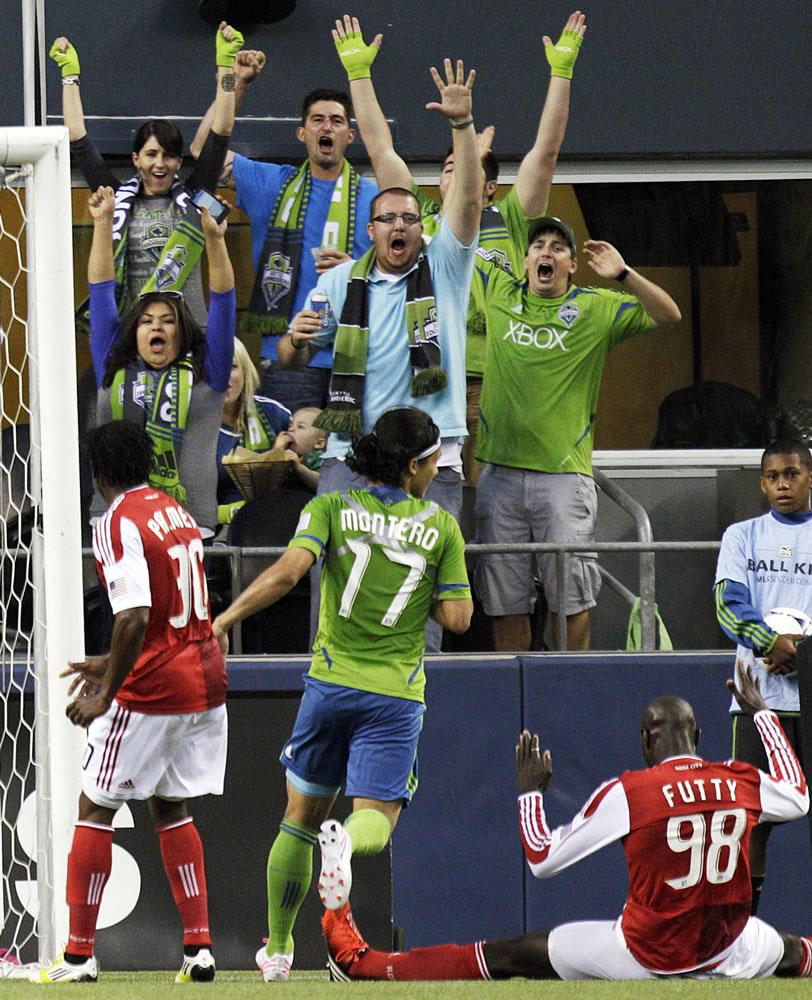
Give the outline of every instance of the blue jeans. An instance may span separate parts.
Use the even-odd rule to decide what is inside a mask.
[[[331,373],[331,369],[310,367],[299,370],[286,370],[276,361],[264,359],[262,365],[260,388],[261,395],[275,400],[288,408],[292,414],[300,408],[314,406],[323,409],[326,405]]]

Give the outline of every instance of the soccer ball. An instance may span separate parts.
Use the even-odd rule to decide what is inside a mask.
[[[804,612],[796,609],[782,607],[773,609],[765,615],[764,620],[766,624],[780,635],[785,634],[808,636],[812,634],[812,618]],[[756,656],[756,662],[766,667],[765,659]]]
[[[772,629],[780,634],[790,634],[808,636],[812,633],[812,618],[804,612],[796,609],[783,607],[771,610],[764,618],[765,623]]]

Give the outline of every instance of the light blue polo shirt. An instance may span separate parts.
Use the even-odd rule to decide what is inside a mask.
[[[362,410],[363,432],[368,433],[383,412],[394,407],[413,406],[427,412],[438,426],[443,438],[463,438],[466,434],[466,373],[465,358],[467,306],[478,239],[465,247],[456,237],[445,218],[438,232],[424,250],[428,257],[435,297],[443,368],[448,372],[448,386],[441,392],[415,397],[410,392],[412,375],[405,316],[407,277],[417,265],[393,281],[373,273],[369,280],[369,340]],[[327,329],[312,342],[322,347],[333,346],[353,262],[346,262],[321,275],[314,290],[328,297],[332,312]],[[330,433],[324,459],[343,456],[349,450],[349,435]]]

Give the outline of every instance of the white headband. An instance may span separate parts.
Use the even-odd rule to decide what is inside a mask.
[[[426,458],[433,454],[441,447],[441,437],[439,432],[436,441],[431,445],[415,456],[416,460],[421,460]]]

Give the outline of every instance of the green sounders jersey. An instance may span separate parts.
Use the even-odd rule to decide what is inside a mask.
[[[481,461],[544,472],[592,474],[593,432],[601,378],[608,351],[624,340],[652,329],[653,324],[635,297],[605,288],[571,287],[563,297],[546,299],[530,294],[526,282],[516,282],[499,269],[480,271],[484,286],[488,323],[488,346],[480,409],[477,456]]]
[[[504,271],[515,278],[520,278],[524,273],[524,256],[528,241],[530,224],[536,220],[525,216],[513,186],[499,202],[488,204],[482,212],[476,263],[478,267],[485,262]],[[484,371],[486,337],[484,290],[480,274],[475,267],[469,302],[466,348],[466,370],[468,375],[481,377]],[[442,217],[440,206],[414,185],[413,191],[418,200],[423,218],[424,238],[430,240],[436,233]]]
[[[466,569],[462,533],[452,516],[435,503],[410,496],[402,490],[379,486],[317,496],[305,506],[290,547],[304,547],[317,556],[324,554],[319,622],[309,676],[351,688],[423,702],[425,681],[423,662],[425,643],[424,630],[433,599],[471,599]]]

